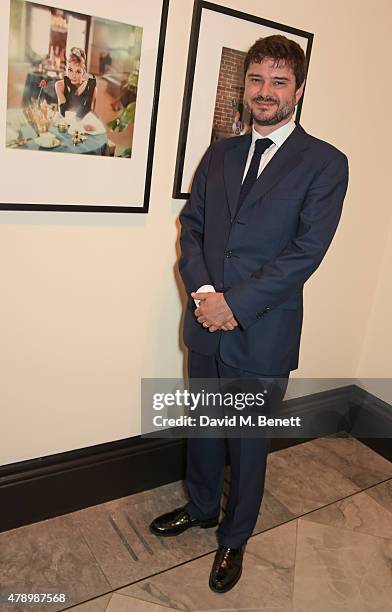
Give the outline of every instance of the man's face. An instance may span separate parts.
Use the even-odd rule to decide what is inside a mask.
[[[271,58],[266,58],[260,63],[250,63],[245,78],[244,101],[252,115],[255,126],[278,126],[286,122],[291,116],[303,92],[304,82],[296,92],[295,76],[292,68],[282,62],[275,67],[275,60]]]

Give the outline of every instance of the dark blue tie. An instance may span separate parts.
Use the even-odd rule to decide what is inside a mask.
[[[258,170],[260,165],[261,156],[268,147],[273,144],[272,140],[268,138],[258,138],[255,143],[255,147],[253,155],[245,178],[242,185],[238,201],[237,212],[242,205],[246,197],[250,191],[254,183],[256,182],[258,174]]]

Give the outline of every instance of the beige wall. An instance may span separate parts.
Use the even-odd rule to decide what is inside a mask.
[[[180,296],[173,270],[176,262],[177,217],[184,201],[171,201],[171,196],[192,10],[192,0],[171,0],[157,129],[156,150],[149,215],[25,212],[0,212],[0,383],[1,427],[0,465],[133,436],[139,433],[139,386],[141,377],[180,377],[183,369],[183,354],[179,346]],[[387,242],[392,220],[387,167],[389,150],[384,116],[392,93],[384,58],[389,58],[390,3],[378,0],[369,6],[356,0],[285,1],[263,5],[262,16],[316,33],[302,120],[304,129],[335,144],[350,157],[351,180],[340,227],[324,263],[306,288],[301,367],[294,376],[313,377],[343,377],[391,375],[390,347],[384,342],[391,302],[388,262],[392,252],[392,240]],[[225,5],[255,14],[260,13],[260,0],[222,1]]]
[[[391,281],[392,259],[392,224],[391,224],[388,238],[386,242],[384,256],[379,265],[377,272],[378,280],[375,292],[371,311],[367,321],[367,325],[364,335],[357,373],[359,385],[383,400],[392,404],[392,299]]]
[[[392,293],[391,289],[392,253],[392,224],[391,224],[388,238],[385,245],[384,257],[380,262],[376,273],[377,281],[372,307],[367,323],[363,339],[362,350],[359,362],[357,375],[360,377],[385,378],[391,377],[392,373]]]

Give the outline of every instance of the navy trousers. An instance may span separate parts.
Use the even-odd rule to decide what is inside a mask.
[[[223,492],[226,450],[226,443],[228,445],[231,469],[230,491],[226,507],[225,515],[218,528],[218,543],[223,546],[237,548],[244,544],[251,535],[255,526],[263,497],[267,457],[270,447],[270,437],[264,433],[261,437],[190,437],[187,441],[187,454],[186,483],[190,500],[185,507],[192,517],[200,519],[212,518],[220,514],[221,497]],[[188,374],[190,379],[252,379],[260,382],[260,388],[267,387],[277,401],[282,400],[286,391],[290,372],[265,376],[231,367],[223,363],[219,355],[207,356],[188,351]]]

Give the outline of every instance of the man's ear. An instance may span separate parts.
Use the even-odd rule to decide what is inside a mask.
[[[305,85],[305,81],[304,81],[295,93],[296,104],[298,103],[303,93],[303,92]]]

